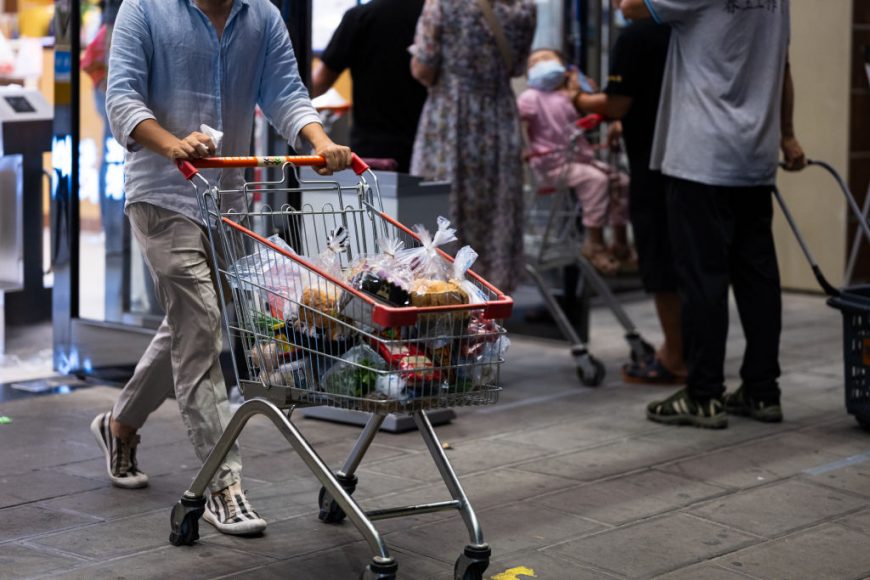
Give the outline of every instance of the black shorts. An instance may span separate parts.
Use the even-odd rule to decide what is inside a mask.
[[[630,206],[630,215],[639,261],[640,272],[644,289],[650,293],[676,292],[677,288],[677,279],[669,232],[664,176],[660,172],[647,169],[632,171],[629,190]]]

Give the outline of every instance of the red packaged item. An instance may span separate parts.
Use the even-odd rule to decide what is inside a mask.
[[[398,368],[402,371],[402,377],[410,383],[440,381],[440,372],[434,369],[434,364],[428,357],[420,355],[409,355],[402,358],[398,364]]]

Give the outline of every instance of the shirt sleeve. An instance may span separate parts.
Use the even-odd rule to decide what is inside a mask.
[[[328,45],[321,55],[322,62],[331,70],[340,73],[351,66],[356,47],[355,42],[358,26],[357,9],[350,9],[345,13],[339,26],[334,33]]]
[[[631,97],[636,96],[638,78],[635,63],[639,63],[639,56],[634,50],[634,44],[631,40],[629,31],[625,31],[618,38],[612,51],[611,66],[606,87],[604,92],[609,95],[615,95]]]
[[[441,46],[442,14],[440,0],[426,0],[417,24],[414,43],[409,49],[410,53],[425,65],[436,68],[440,66],[441,60]]]
[[[521,93],[517,100],[517,105],[520,118],[522,121],[527,122],[531,121],[534,117],[536,113],[536,109],[534,101],[534,96],[529,89]]]
[[[109,69],[106,102],[107,113],[111,130],[115,139],[130,151],[136,151],[143,147],[130,136],[134,129],[143,121],[157,118],[146,104],[146,98],[148,87],[148,74],[153,47],[150,31],[140,0],[127,0],[120,8],[113,31],[109,63]]]
[[[296,144],[302,128],[311,123],[321,123],[320,118],[312,105],[308,91],[300,77],[297,63],[287,29],[281,20],[277,9],[273,5],[270,9],[271,18],[265,34],[269,35],[265,59],[265,69],[261,77],[257,102],[268,120],[291,145]]]

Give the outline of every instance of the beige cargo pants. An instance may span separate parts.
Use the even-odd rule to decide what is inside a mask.
[[[222,344],[221,317],[218,295],[215,287],[209,241],[203,226],[178,213],[145,203],[133,203],[127,209],[132,232],[141,247],[155,283],[155,289],[166,315],[153,339],[114,406],[113,417],[121,423],[138,429],[144,424],[148,416],[162,404],[173,389],[190,439],[200,460],[204,462],[226,427],[231,416],[224,380],[218,359]],[[217,491],[239,480],[241,468],[240,454],[237,443],[230,451],[211,483],[211,490]]]

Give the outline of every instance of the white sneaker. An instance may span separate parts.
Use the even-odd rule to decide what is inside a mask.
[[[107,471],[113,485],[123,488],[131,489],[144,487],[148,485],[148,476],[138,469],[136,457],[136,449],[141,438],[137,435],[129,441],[124,441],[119,438],[112,436],[110,428],[111,412],[98,414],[89,427],[105,454]]]
[[[239,481],[220,491],[211,493],[207,501],[203,518],[220,532],[232,535],[252,535],[260,533],[266,529],[267,522],[259,516],[249,503]]]

